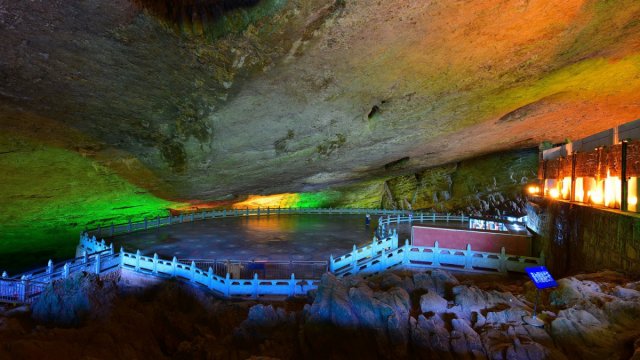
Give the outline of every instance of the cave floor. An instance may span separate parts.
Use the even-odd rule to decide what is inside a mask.
[[[174,225],[146,231],[117,236],[111,239],[116,249],[122,246],[128,251],[140,250],[143,255],[151,255],[156,252],[160,257],[169,258],[175,256],[179,259],[220,259],[243,260],[277,260],[281,261],[298,260],[328,260],[330,255],[339,256],[351,251],[354,244],[360,247],[371,241],[377,222],[377,217],[372,217],[372,223],[366,227],[364,216],[360,215],[273,215],[269,216],[216,219]]]

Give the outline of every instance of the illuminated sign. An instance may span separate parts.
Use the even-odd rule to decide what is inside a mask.
[[[538,289],[542,289],[554,287],[557,287],[558,285],[549,272],[544,266],[539,266],[537,267],[530,267],[525,269],[528,275]]]

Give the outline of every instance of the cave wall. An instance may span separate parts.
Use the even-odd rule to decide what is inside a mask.
[[[463,212],[467,214],[499,215],[504,213],[515,214],[523,214],[525,202],[522,196],[522,188],[536,177],[538,153],[536,148],[527,150],[500,152],[427,169],[417,173],[392,178],[385,181],[381,200],[382,206],[387,209],[421,209],[439,212]]]
[[[592,207],[546,200],[527,203],[528,221],[528,226],[534,234],[533,244],[534,254],[543,251],[546,257],[547,265],[554,275],[561,276],[583,271],[590,272],[608,269],[636,275],[640,274],[640,263],[638,259],[640,252],[640,217],[635,214],[604,210]]]

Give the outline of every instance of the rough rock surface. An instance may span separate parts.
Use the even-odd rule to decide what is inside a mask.
[[[611,273],[593,274],[561,279],[558,289],[545,292],[541,298],[539,317],[547,322],[544,328],[533,327],[523,322],[522,316],[531,312],[532,294],[526,279],[482,275],[464,276],[460,283],[450,274],[439,270],[416,273],[402,272],[365,278],[351,277],[339,279],[329,274],[324,276],[316,293],[312,297],[272,303],[238,302],[221,301],[190,287],[169,282],[146,290],[119,288],[117,297],[110,296],[115,290],[105,286],[93,288],[93,297],[106,299],[100,305],[109,310],[73,328],[45,327],[26,307],[3,311],[0,315],[0,358],[60,357],[119,358],[266,358],[297,359],[301,358],[456,359],[638,359],[640,339],[640,301],[631,295],[638,283]],[[397,285],[415,282],[434,284],[444,279],[453,286],[440,295],[435,288],[413,283],[415,290],[409,292]],[[59,291],[69,284],[57,283],[53,291]]]
[[[223,198],[233,194],[290,192],[347,183],[387,173],[403,174],[493,151],[534,146],[543,140],[562,141],[567,137],[577,138],[608,128],[610,124],[637,118],[639,32],[640,5],[632,0],[615,2],[583,1],[524,2],[519,0],[478,2],[452,2],[288,1],[265,0],[242,2],[232,9],[218,1],[99,0],[90,2],[48,1],[3,1],[0,5],[0,112],[1,126],[43,144],[62,143],[62,147],[94,159],[148,189],[164,189],[180,198]],[[59,140],[77,130],[90,139],[79,146]],[[438,198],[449,196],[445,188],[434,192]],[[139,177],[138,165],[151,171]],[[14,149],[26,148],[18,140]],[[59,129],[53,136],[49,128]]]

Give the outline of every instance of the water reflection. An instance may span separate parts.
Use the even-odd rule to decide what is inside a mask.
[[[365,226],[365,218],[361,215],[272,215],[258,217],[217,219],[184,224],[116,237],[114,241],[117,246],[123,246],[132,252],[140,248],[142,253],[151,255],[155,252],[164,257],[223,259],[252,260],[325,260],[331,255],[341,255],[351,250],[353,244],[360,246],[371,241],[377,218],[374,218],[370,226]]]

